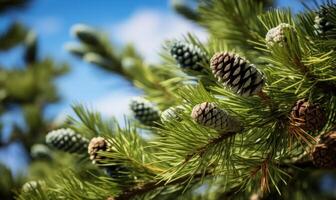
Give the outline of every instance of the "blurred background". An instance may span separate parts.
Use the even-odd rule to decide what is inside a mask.
[[[128,110],[128,102],[130,98],[142,94],[120,76],[106,71],[84,62],[68,53],[64,47],[67,43],[76,41],[71,32],[72,26],[76,24],[86,24],[99,29],[105,33],[116,49],[131,43],[147,63],[160,63],[159,51],[164,40],[180,37],[188,32],[195,34],[204,42],[208,34],[200,27],[175,13],[171,6],[171,2],[167,0],[117,0],[113,1],[105,0],[95,1],[71,0],[0,0],[0,98],[2,102],[0,106],[1,120],[0,147],[0,163],[15,176],[22,176],[27,172],[26,167],[33,158],[30,152],[34,142],[41,139],[37,133],[45,132],[58,124],[62,124],[67,115],[72,115],[71,104],[78,102],[88,105],[106,116],[115,115],[119,120]],[[290,7],[297,13],[302,7],[299,1],[289,0],[278,0],[277,5],[281,7]]]

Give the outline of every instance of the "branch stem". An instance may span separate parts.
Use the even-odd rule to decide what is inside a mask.
[[[170,182],[158,181],[154,181],[146,183],[145,184],[136,186],[129,189],[124,190],[119,196],[113,198],[115,200],[128,200],[137,195],[140,195],[150,191],[156,189],[160,187],[171,185],[181,184],[191,179],[190,178],[189,176],[184,176],[186,177],[182,177]],[[198,174],[193,177],[195,179],[199,179],[210,174]],[[111,200],[111,197],[109,197],[110,198]]]

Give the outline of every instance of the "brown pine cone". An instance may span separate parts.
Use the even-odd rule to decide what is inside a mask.
[[[230,87],[232,91],[240,95],[245,96],[250,96],[256,94],[261,91],[265,81],[263,76],[261,72],[257,70],[257,69],[254,65],[249,63],[248,61],[237,55],[232,53],[226,52],[221,52],[215,54],[211,59],[211,66],[212,72],[219,82],[223,83],[223,85]]]
[[[309,102],[309,101],[305,99],[300,99],[302,100],[298,100],[292,109],[290,116],[291,124],[291,125],[302,128],[305,131],[315,131],[319,130],[324,126],[325,122],[325,118],[324,113],[323,113],[321,108],[317,105]]]
[[[230,116],[229,116],[227,112],[217,107],[214,103],[204,102],[205,103],[198,104],[193,108],[191,116],[197,123],[207,127],[212,128],[218,131],[236,132],[242,130],[242,128],[240,124],[237,120]]]
[[[106,151],[108,149],[109,145],[105,138],[101,137],[94,137],[96,138],[92,138],[89,144],[88,148],[88,152],[90,156],[90,160],[91,159],[93,164],[96,164],[98,160],[102,159],[103,157],[98,155],[97,151]]]
[[[324,144],[319,144],[315,146],[313,151],[312,154],[313,162],[315,166],[322,168],[335,168],[336,166],[336,149],[328,146]]]
[[[335,150],[336,148],[336,131],[331,131],[329,132],[324,134],[320,136],[320,138],[319,143],[323,143],[328,145],[329,146],[335,146]]]
[[[336,168],[336,131],[331,131],[321,136],[319,142],[314,148],[311,155],[315,166],[323,168]]]

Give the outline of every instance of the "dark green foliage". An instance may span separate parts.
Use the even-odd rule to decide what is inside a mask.
[[[13,22],[5,32],[0,35],[0,50],[2,51],[7,50],[17,45],[23,41],[24,41],[28,29],[21,24],[17,22]]]
[[[66,64],[58,64],[50,58],[39,58],[38,40],[35,33],[20,23],[12,21],[10,25],[4,29],[0,36],[0,51],[8,51],[12,48],[23,48],[24,55],[17,55],[14,63],[21,63],[20,60],[24,61],[22,66],[1,66],[0,73],[0,110],[1,116],[9,114],[15,116],[20,122],[7,123],[2,126],[2,130],[11,130],[6,140],[3,136],[0,140],[0,147],[5,153],[7,148],[14,144],[18,145],[22,147],[23,153],[13,156],[26,158],[28,165],[25,176],[20,175],[12,176],[9,172],[1,171],[1,186],[0,199],[5,200],[14,199],[14,194],[18,192],[24,182],[33,178],[37,180],[52,174],[56,170],[50,170],[56,162],[53,158],[55,155],[49,149],[34,145],[43,141],[46,132],[53,126],[51,118],[46,119],[44,113],[47,106],[58,101],[59,97],[55,83],[55,79],[67,72],[68,68]],[[0,3],[0,12],[2,14],[11,9],[23,8],[31,1],[27,0],[2,0]],[[31,173],[35,167],[39,168],[38,173]],[[48,173],[43,172],[48,171]]]
[[[329,37],[336,38],[336,23],[335,25],[336,16],[335,11],[336,13],[336,4],[334,3],[328,3],[327,5],[321,6],[317,12],[315,17],[314,20],[315,23],[314,26],[316,30],[316,34],[319,36],[324,37]]]
[[[36,33],[35,33],[31,31],[31,32],[28,33],[25,40],[26,49],[24,57],[25,62],[28,64],[30,64],[36,62],[38,60],[37,56],[38,49],[37,38]]]

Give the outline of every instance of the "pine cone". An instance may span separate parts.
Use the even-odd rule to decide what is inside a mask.
[[[179,114],[181,114],[184,110],[185,109],[181,106],[177,106],[175,107],[171,107],[167,109],[162,112],[160,118],[161,116],[161,120],[164,124],[164,122],[168,122],[173,120],[177,121],[175,120],[181,120],[181,117],[180,119]]]
[[[319,106],[311,103],[308,100],[304,99],[300,99],[302,100],[298,100],[292,109],[290,116],[291,125],[298,127],[299,127],[305,131],[315,131],[319,130],[324,126],[325,122],[325,118],[324,114]]]
[[[224,85],[228,86],[235,92],[243,96],[249,96],[257,93],[261,91],[264,84],[264,80],[263,76],[260,71],[258,71],[254,65],[249,63],[244,59],[235,54],[226,52],[216,53],[211,59],[211,66],[212,72],[219,82],[223,83]]]
[[[205,102],[200,104],[195,105],[192,111],[191,117],[199,124],[203,125],[207,127],[215,129],[215,130],[223,132],[223,131],[230,132],[238,132],[242,130],[242,128],[240,124],[237,120],[230,116],[229,116],[227,112],[217,107],[214,103]]]
[[[52,159],[52,154],[50,150],[46,145],[40,144],[34,144],[31,148],[30,154],[33,159],[45,160],[49,160]]]
[[[85,138],[79,134],[75,133],[72,129],[66,128],[68,129],[60,129],[49,132],[46,136],[46,142],[48,145],[60,150],[71,153],[78,153],[80,154],[85,152],[87,148],[88,144],[88,139]]]
[[[88,154],[90,155],[90,159],[91,159],[93,164],[96,164],[98,160],[104,159],[103,158],[103,157],[98,155],[97,151],[107,151],[107,150],[109,147],[109,145],[105,138],[101,137],[95,137],[93,138],[92,138],[88,146]]]
[[[159,111],[155,106],[146,100],[142,98],[136,98],[132,100],[130,104],[130,107],[134,114],[135,118],[139,120],[142,123],[146,125],[151,126],[155,125],[155,121],[156,122],[160,120],[160,116]]]
[[[178,41],[179,42],[174,42],[171,47],[170,52],[171,54],[182,69],[187,69],[196,71],[200,71],[204,68],[200,65],[203,62],[207,62],[207,57],[205,52],[204,52],[198,47],[192,44],[189,44],[184,42]]]
[[[288,35],[294,31],[293,27],[291,25],[284,23],[282,23],[277,26],[269,30],[266,35],[266,43],[269,48],[271,48],[275,46],[276,45],[278,45],[282,47],[286,44],[288,39],[286,38],[286,34]]]
[[[331,131],[326,134],[322,135],[319,142],[314,148],[311,154],[314,165],[321,168],[336,168],[336,131]]]
[[[24,184],[23,184],[22,188],[22,192],[27,192],[25,193],[33,191],[39,188],[39,187],[41,188],[45,186],[45,182],[40,180],[36,181],[31,181],[27,182]]]
[[[336,11],[336,4],[330,4],[332,5],[322,6],[321,6],[320,10],[317,12],[314,20],[314,26],[316,30],[315,33],[319,36],[326,36],[329,32],[335,28],[335,25],[328,19],[332,13]]]
[[[336,131],[331,131],[329,132],[324,134],[320,136],[320,138],[319,143],[328,145],[329,146],[335,146],[335,150],[336,148]]]

